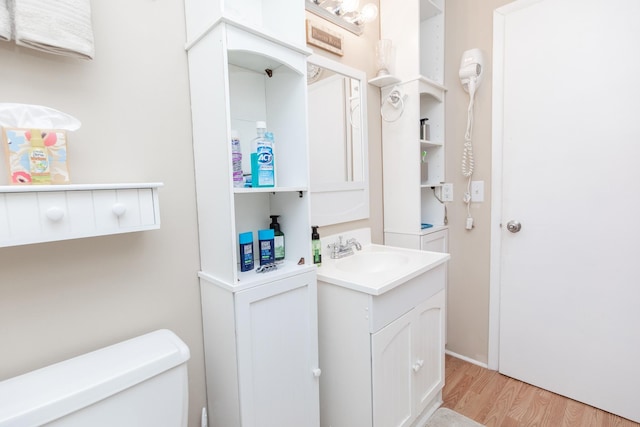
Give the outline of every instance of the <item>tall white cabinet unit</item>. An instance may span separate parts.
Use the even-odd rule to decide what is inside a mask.
[[[444,73],[444,0],[412,0],[400,2],[392,0],[380,0],[380,12],[381,38],[392,40],[395,54],[394,76],[390,79],[374,79],[369,83],[381,86],[383,102],[394,90],[398,90],[403,97],[402,107],[394,107],[388,102],[383,103],[382,133],[384,172],[384,222],[385,244],[420,249],[447,251],[447,228],[445,222],[445,206],[439,200],[441,186],[445,179],[445,139],[444,106],[446,89],[443,85]],[[421,139],[420,120],[428,117],[430,136]],[[427,163],[426,174],[421,173],[424,166],[423,161]],[[422,224],[431,224],[431,228],[422,228]]]
[[[202,299],[209,426],[319,426],[319,380],[317,332],[317,288],[315,268],[311,258],[306,100],[306,58],[310,52],[304,45],[304,5],[281,1],[239,0],[185,0],[187,27],[193,126],[201,265],[200,278]],[[243,155],[243,172],[250,173],[250,143],[256,134],[255,121],[265,121],[275,137],[276,188],[234,188],[232,180],[231,129],[239,131]],[[269,228],[270,215],[280,215],[279,222],[286,237],[286,258],[277,270],[264,273],[239,271],[238,233],[253,231],[254,251],[258,250],[258,230]]]

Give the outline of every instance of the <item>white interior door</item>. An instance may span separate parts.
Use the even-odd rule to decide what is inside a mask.
[[[640,0],[522,0],[496,10],[495,18],[494,69],[494,149],[501,150],[502,162],[493,165],[501,172],[501,181],[494,181],[501,198],[498,215],[502,227],[493,236],[499,239],[500,316],[499,321],[499,369],[502,373],[640,422],[640,407],[637,390],[640,377],[640,273],[637,266],[640,240],[640,107],[640,56],[637,49],[640,38]],[[520,221],[522,230],[514,233],[507,230],[508,221]]]

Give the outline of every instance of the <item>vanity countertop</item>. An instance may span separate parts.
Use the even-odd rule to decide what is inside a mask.
[[[360,251],[354,249],[354,254],[340,259],[331,259],[323,254],[323,262],[317,271],[318,280],[372,295],[381,295],[414,278],[448,261],[450,257],[449,253],[432,252],[373,244],[365,244]]]

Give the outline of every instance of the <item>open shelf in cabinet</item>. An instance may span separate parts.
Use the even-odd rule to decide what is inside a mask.
[[[445,207],[438,199],[434,193],[440,191],[443,183],[432,183],[421,185],[421,211],[420,215],[421,223],[426,223],[431,224],[435,227],[444,225],[445,211]]]
[[[423,148],[432,148],[444,146],[442,142],[433,142],[430,140],[422,140],[424,139],[420,140],[420,143]]]
[[[249,231],[253,232],[254,252],[258,247],[258,230],[269,229],[270,215],[280,215],[279,222],[285,235],[286,265],[297,267],[298,260],[303,257],[307,266],[312,266],[310,240],[308,181],[308,155],[306,105],[306,52],[269,39],[226,22],[221,22],[189,49],[192,108],[202,274],[208,275],[233,288],[241,282],[265,281],[269,276],[281,274],[277,271],[258,275],[254,270],[243,274],[239,270],[239,255],[238,234]],[[274,134],[276,187],[234,188],[232,176],[231,129],[238,132],[242,155],[242,169],[245,175],[250,174],[251,168],[250,158],[257,121],[266,121],[267,130]]]
[[[285,236],[285,262],[296,265],[303,257],[305,264],[311,264],[310,253],[310,239],[311,229],[309,223],[308,192],[290,191],[268,192],[267,191],[235,193],[234,200],[235,211],[234,220],[235,227],[234,240],[234,247],[238,249],[238,234],[249,231],[253,232],[254,246],[254,253],[257,258],[258,251],[258,230],[268,229],[271,221],[270,215],[279,215],[278,221]],[[236,279],[240,279],[239,272],[239,260],[236,260]],[[254,266],[259,267],[259,260],[254,257]],[[266,276],[263,274],[256,274],[254,270],[250,272],[254,276]]]
[[[251,187],[233,188],[233,192],[237,194],[267,193],[293,192],[298,192],[301,198],[303,193],[308,191],[307,187],[279,187],[259,187],[255,188]]]
[[[302,265],[289,261],[285,261],[279,264],[276,270],[263,273],[258,273],[254,270],[243,272],[238,272],[237,280],[233,285],[210,274],[202,271],[198,273],[199,277],[217,285],[222,288],[232,292],[237,292],[290,277],[309,271],[315,271],[316,266],[308,265]]]

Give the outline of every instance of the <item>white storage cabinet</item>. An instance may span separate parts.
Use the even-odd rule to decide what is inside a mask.
[[[250,0],[186,0],[187,44],[190,77],[201,266],[200,279],[202,296],[209,425],[214,426],[319,426],[319,374],[317,340],[316,275],[311,256],[311,241],[307,129],[306,58],[311,52],[304,44],[304,4]],[[232,179],[231,128],[239,132],[243,157],[243,172],[250,173],[251,140],[256,137],[256,121],[264,121],[275,137],[276,186],[272,188],[234,188]],[[252,230],[254,238],[254,253],[258,252],[258,229],[269,229],[270,215],[280,215],[279,222],[286,238],[286,258],[277,270],[264,273],[240,272],[238,234]]]
[[[257,427],[314,426],[319,425],[318,378],[321,373],[318,366],[317,309],[316,277],[314,271],[306,271],[242,290],[232,289],[203,275],[201,281],[208,406],[209,426],[253,426]]]

